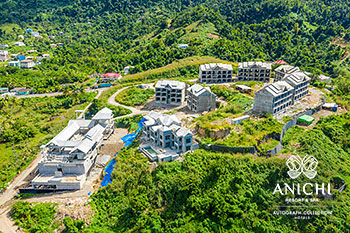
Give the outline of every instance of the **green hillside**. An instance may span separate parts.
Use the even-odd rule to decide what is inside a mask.
[[[219,0],[99,0],[56,1],[46,0],[5,0],[0,3],[0,44],[9,44],[9,54],[33,55],[27,50],[37,50],[34,55],[50,54],[52,58],[31,69],[21,69],[7,66],[9,62],[0,62],[0,87],[28,87],[39,93],[67,90],[61,84],[73,83],[71,92],[93,84],[95,80],[88,75],[109,72],[123,72],[124,67],[131,66],[130,73],[117,81],[117,85],[103,92],[99,99],[93,100],[94,95],[82,92],[55,97],[16,99],[0,99],[0,187],[6,187],[11,178],[28,165],[38,151],[38,146],[52,138],[73,116],[74,110],[83,108],[93,101],[88,111],[94,113],[105,106],[112,107],[116,116],[128,114],[129,110],[107,104],[107,99],[122,87],[164,79],[188,80],[198,78],[198,65],[213,62],[231,63],[237,71],[237,63],[251,60],[262,61],[283,60],[310,73],[312,85],[324,91],[329,101],[335,101],[346,112],[350,106],[350,6],[347,0]],[[342,192],[338,192],[340,181],[350,182],[350,144],[349,140],[350,118],[348,113],[321,118],[313,128],[295,126],[287,132],[283,140],[283,152],[277,157],[271,158],[240,154],[218,153],[202,149],[186,154],[183,162],[162,163],[153,169],[134,145],[119,152],[112,178],[113,183],[91,195],[90,204],[94,211],[91,221],[87,225],[80,219],[54,220],[55,205],[32,204],[24,203],[15,205],[11,217],[27,232],[52,232],[59,227],[64,232],[283,232],[348,232],[350,228],[349,214],[350,192],[348,187]],[[322,197],[317,204],[333,211],[331,216],[319,216],[298,220],[292,217],[274,215],[273,211],[285,203],[285,197],[272,194],[276,183],[308,182],[303,175],[295,181],[288,177],[285,157],[291,154],[312,155],[319,161],[318,174],[313,182],[331,183],[334,192],[331,200]],[[225,127],[232,128],[231,124],[217,122],[246,113],[253,102],[252,98],[222,86],[211,86],[214,92],[227,102],[227,106],[199,117],[192,122],[194,127],[214,130]],[[204,142],[227,146],[255,146],[268,134],[279,134],[283,124],[269,116],[248,120],[240,125],[224,139],[202,138]],[[137,89],[131,96],[127,90],[116,97],[119,101],[132,106],[146,102],[153,94]],[[314,80],[320,74],[326,74],[334,79],[326,91],[325,84]],[[118,121],[119,125],[133,125],[140,116]],[[25,31],[29,28],[39,32],[42,38],[35,38]],[[26,47],[13,46],[14,41],[24,41]],[[278,143],[274,141],[261,149],[270,149]],[[187,49],[179,49],[178,44],[189,44]],[[309,207],[319,211],[323,207]],[[47,211],[47,218],[40,217]],[[64,46],[51,46],[60,43]]]

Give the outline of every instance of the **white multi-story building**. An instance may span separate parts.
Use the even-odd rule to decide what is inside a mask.
[[[161,80],[160,82],[159,80],[155,86],[155,95],[156,93],[155,99],[156,103],[166,104],[171,105],[181,105],[183,104],[185,100],[186,90],[186,84],[183,82],[176,81],[172,80]]]
[[[259,62],[242,62],[244,63],[239,63],[238,68],[237,81],[260,81],[269,82],[271,75],[271,64],[267,63]]]
[[[187,105],[190,111],[197,112],[210,111],[216,108],[216,96],[215,94],[211,92],[210,87],[204,87],[198,84],[195,84],[189,88],[187,92]]]
[[[295,67],[290,65],[282,65],[275,69],[275,76],[274,80],[276,81],[280,81],[281,80],[287,75],[291,74],[295,72],[300,72],[300,71],[299,67]]]
[[[212,83],[221,83],[232,82],[232,80],[233,70],[232,65],[228,64],[218,63],[209,63],[211,64],[206,64],[200,65],[199,70],[199,77],[198,82],[201,83],[205,83],[209,84]]]
[[[150,143],[140,147],[141,151],[152,161],[169,161],[173,160],[178,157],[178,154],[184,153],[191,150],[195,149],[193,139],[193,134],[187,129],[182,126],[181,121],[179,121],[175,115],[167,115],[152,111],[145,116],[146,121],[143,122],[143,140]],[[155,148],[159,148],[164,151],[168,148],[174,151],[176,153],[162,153]]]
[[[282,80],[265,86],[262,89],[255,93],[254,112],[263,112],[275,114],[279,113],[292,105],[297,101],[303,97],[308,94],[308,89],[310,78],[302,72],[293,72],[295,73],[285,75]]]
[[[255,93],[254,104],[253,108],[254,112],[263,113],[269,113],[276,114],[284,110],[293,104],[293,91],[294,91],[293,87],[284,81],[277,82],[265,85],[263,88]]]
[[[308,94],[308,89],[309,83],[311,79],[305,74],[302,72],[294,72],[294,73],[286,75],[283,79],[283,80],[293,87],[293,103],[303,97]]]
[[[97,157],[99,149],[104,139],[106,139],[113,132],[114,126],[112,110],[105,108],[100,111],[90,120],[80,119],[74,120],[70,120],[67,126],[47,144],[41,148],[43,156],[38,164],[39,174],[32,180],[31,185],[33,189],[73,190],[82,188],[82,186]]]

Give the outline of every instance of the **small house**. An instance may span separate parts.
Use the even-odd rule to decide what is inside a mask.
[[[1,50],[0,53],[0,61],[6,61],[10,58],[8,58],[8,54],[9,54],[7,50]]]
[[[14,42],[13,44],[16,46],[22,47],[26,45],[22,42]]]
[[[49,54],[43,54],[42,58],[43,57],[45,59],[50,59],[51,58]]]
[[[310,125],[315,119],[312,117],[308,115],[303,115],[299,117],[297,121],[298,124],[303,125]]]
[[[189,45],[187,44],[179,44],[178,47],[178,49],[184,49],[188,48]]]
[[[323,82],[327,82],[327,83],[331,82],[331,78],[327,76],[321,74],[321,75],[318,76],[319,81]]]
[[[33,68],[35,65],[34,61],[27,59],[20,61],[20,68]]]
[[[249,119],[251,117],[248,115],[243,115],[245,116],[238,117],[231,120],[231,125],[235,125],[239,124],[245,120]]]
[[[31,32],[31,36],[33,37],[37,37],[40,36],[39,32]]]
[[[7,44],[0,44],[0,49],[4,49],[9,47],[9,45]]]
[[[252,90],[250,87],[243,85],[236,85],[236,90],[237,90],[242,93],[251,94]]]
[[[16,94],[14,95],[25,95],[29,94],[32,90],[28,88],[24,87],[25,88],[21,87],[17,87],[17,88],[12,89],[9,91]]]
[[[20,64],[19,61],[10,61],[9,64],[9,66],[16,67],[20,68]]]
[[[9,91],[9,89],[7,88],[0,88],[0,94],[8,93]]]
[[[339,106],[335,103],[326,103],[322,105],[322,109],[326,109],[327,110],[336,112],[338,107]]]

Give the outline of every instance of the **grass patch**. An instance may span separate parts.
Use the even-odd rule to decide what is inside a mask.
[[[126,89],[121,92],[116,96],[115,100],[120,103],[129,106],[133,106],[142,105],[146,103],[155,93],[155,90],[150,88],[146,89],[143,89],[133,86]]]
[[[223,60],[212,57],[206,56],[201,57],[197,56],[193,56],[195,57],[190,57],[179,60],[172,63],[163,67],[135,74],[127,75],[119,81],[122,83],[142,81],[141,82],[145,83],[156,80],[163,79],[174,78],[178,78],[184,76],[191,78],[198,78],[199,65],[209,63],[224,63],[231,64],[235,67],[237,67],[237,64]]]

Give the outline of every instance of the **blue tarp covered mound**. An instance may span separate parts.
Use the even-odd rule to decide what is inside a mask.
[[[105,169],[104,171],[105,175],[103,180],[102,180],[100,188],[103,187],[104,187],[111,183],[111,175],[113,171],[116,162],[113,158],[108,164]],[[123,142],[125,143],[123,147],[126,147],[132,144],[132,143],[135,139],[142,128],[142,123],[147,120],[144,117],[138,124],[139,127],[136,132],[126,135],[123,137],[122,138]],[[117,152],[114,157],[118,154]]]

